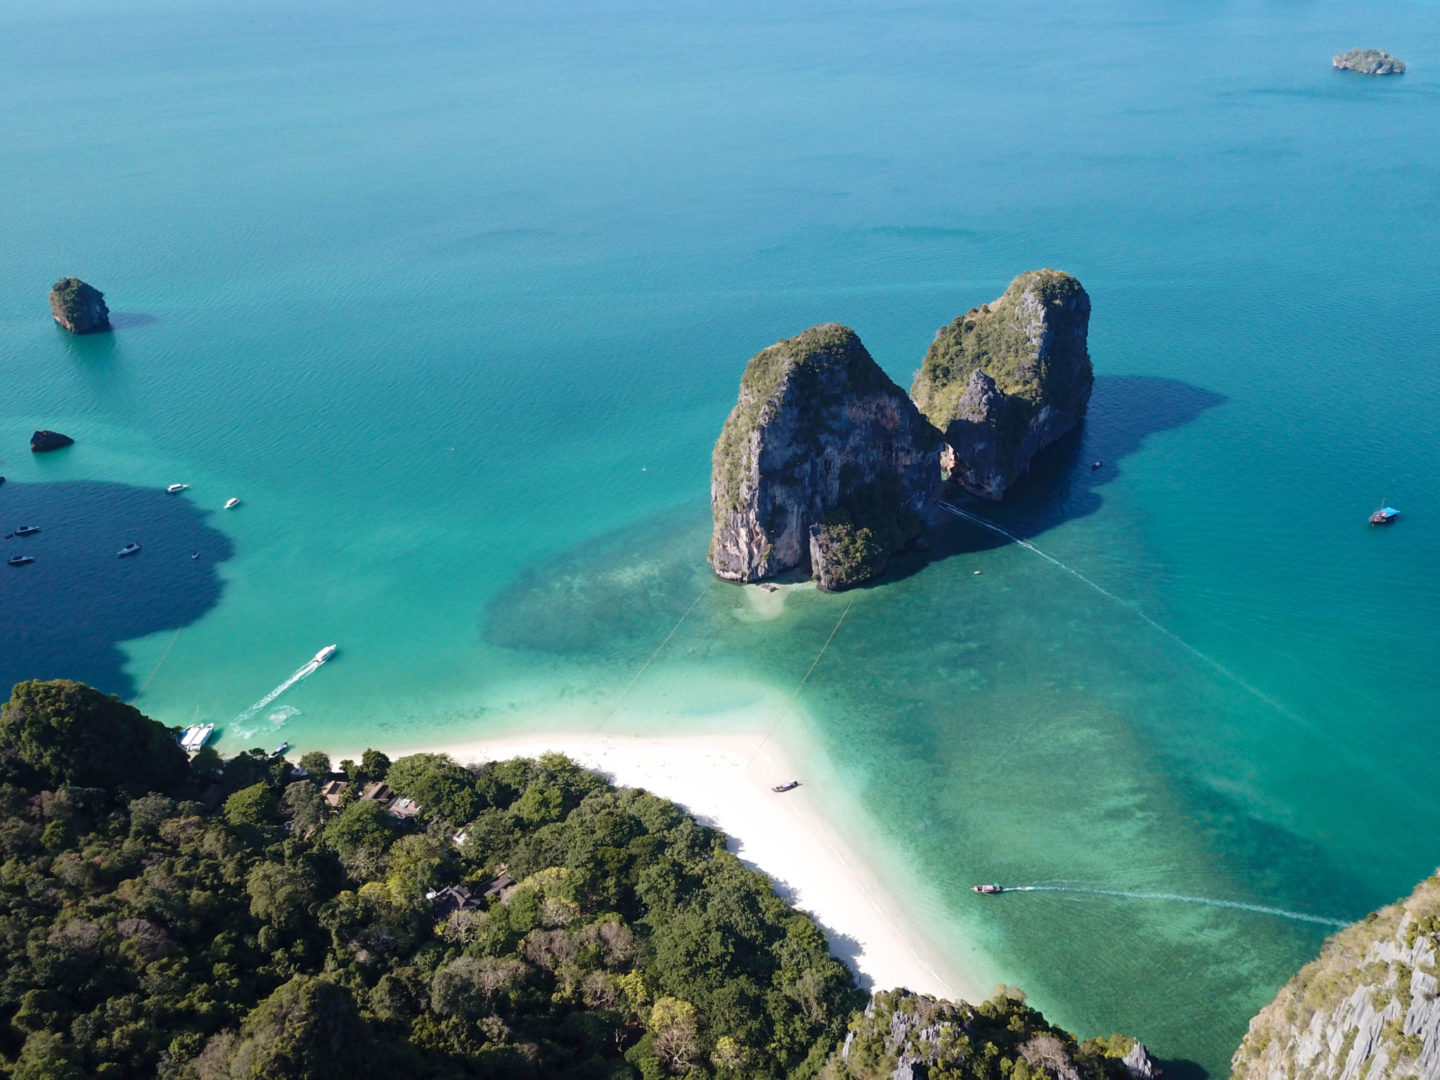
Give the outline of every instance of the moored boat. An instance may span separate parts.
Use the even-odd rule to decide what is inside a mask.
[[[137,543],[131,542],[122,547],[117,553],[117,557],[124,557],[138,553],[142,547]]]
[[[238,497],[229,498],[224,505],[224,509],[232,509],[240,505],[240,501]]]
[[[165,489],[168,494],[175,494],[188,488],[191,485],[180,483],[170,485]]]
[[[338,648],[338,644],[332,643],[321,650],[314,656],[312,662],[318,664],[323,664],[334,655]]]
[[[191,752],[197,751],[203,747],[211,735],[214,729],[214,723],[208,723],[199,727],[191,739],[187,749]]]
[[[33,555],[17,554],[7,559],[7,564],[11,566],[21,566],[35,561]]]
[[[28,524],[17,527],[13,535],[18,536],[28,536],[40,532],[40,527]]]
[[[273,750],[271,756],[276,757],[282,756],[290,747],[288,740],[286,740]]]
[[[998,894],[1004,892],[1004,887],[998,883],[992,883],[973,886],[972,891],[980,894],[989,895]]]
[[[1370,525],[1387,525],[1392,523],[1399,515],[1399,511],[1394,508],[1382,505],[1381,507],[1371,514],[1368,520]]]

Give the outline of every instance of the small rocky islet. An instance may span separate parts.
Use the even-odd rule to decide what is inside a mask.
[[[57,281],[51,288],[49,296],[51,311],[56,323],[73,334],[87,334],[110,330],[109,310],[104,300],[104,294],[89,284],[75,277],[65,277]]]
[[[1333,68],[1369,75],[1386,75],[1403,74],[1406,70],[1406,64],[1382,49],[1369,49],[1355,48],[1334,56],[1332,62]]]
[[[1081,423],[1094,378],[1087,347],[1090,298],[1074,276],[1048,268],[1019,275],[998,300],[971,310],[938,331],[908,396],[880,369],[853,330],[838,324],[819,325],[758,352],[744,371],[738,399],[714,448],[711,495],[714,524],[709,557],[718,577],[748,583],[796,569],[808,569],[821,588],[832,592],[860,584],[882,574],[891,556],[920,539],[946,477],[978,497],[999,500],[1040,451]]]

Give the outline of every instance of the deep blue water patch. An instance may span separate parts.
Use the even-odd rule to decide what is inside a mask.
[[[0,539],[0,561],[21,553],[34,556],[35,562],[19,567],[0,565],[0,688],[31,678],[73,678],[128,699],[138,691],[134,680],[124,669],[123,642],[195,622],[220,601],[223,587],[216,567],[234,554],[231,540],[208,523],[209,512],[200,511],[184,496],[112,482],[68,482],[29,484],[7,483],[0,490],[0,538],[22,525],[33,524],[42,530],[31,536]],[[117,552],[130,542],[141,544],[140,553],[120,559]]]

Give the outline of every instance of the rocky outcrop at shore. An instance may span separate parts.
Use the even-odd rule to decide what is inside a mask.
[[[59,279],[52,287],[49,298],[53,317],[59,325],[75,334],[87,334],[111,329],[108,308],[104,301],[103,293],[74,276]]]
[[[922,413],[942,432],[949,447],[945,463],[954,479],[970,493],[997,501],[1027,468],[1037,453],[1077,426],[1084,417],[1094,380],[1087,344],[1090,298],[1077,279],[1067,273],[1045,269],[1018,275],[998,300],[971,310],[939,330],[912,385],[912,397]]]
[[[1335,56],[1332,61],[1334,68],[1369,75],[1380,75],[1401,74],[1405,72],[1406,64],[1382,49],[1364,49],[1356,48]]]
[[[63,434],[46,429],[34,431],[30,440],[31,452],[38,453],[56,450],[74,444],[74,439]]]
[[[1118,1076],[1136,1080],[1151,1080],[1161,1072],[1143,1044],[1122,1036],[1078,1042],[1073,1035],[1048,1023],[1040,1013],[1024,1004],[1024,995],[1010,988],[978,1006],[950,1002],[900,989],[876,994],[863,1014],[852,1021],[845,1041],[820,1071],[820,1080],[926,1080],[932,1076],[977,1076],[976,1060],[991,1062],[997,1074],[1035,1077],[1042,1080],[1096,1080]]]
[[[1437,966],[1440,962],[1440,875],[1423,882],[1408,898],[1386,907],[1334,935],[1325,944],[1318,959],[1302,969],[1254,1019],[1232,1062],[1232,1080],[1291,1080],[1298,1077],[1328,1080],[1379,1080],[1440,1076],[1440,1005]]]
[[[877,365],[852,329],[828,323],[771,346],[752,358],[742,378],[739,398],[714,448],[711,497],[714,521],[710,560],[718,577],[748,583],[795,568],[810,568],[825,588],[844,588],[881,573],[890,555],[918,536],[939,488],[941,439],[903,392]]]

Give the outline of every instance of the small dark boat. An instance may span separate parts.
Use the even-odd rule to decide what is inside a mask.
[[[197,550],[192,552],[191,559],[194,560],[198,560],[200,552]]]
[[[998,883],[993,883],[974,886],[971,888],[976,893],[988,895],[998,894],[1004,892],[1004,887]]]
[[[35,561],[33,556],[21,554],[17,554],[6,560],[9,566],[21,566]]]
[[[1104,463],[1103,459],[1092,462],[1091,467],[1092,471],[1100,469]]]
[[[1399,515],[1399,511],[1394,508],[1386,506],[1383,506],[1369,516],[1369,525],[1387,525],[1392,523]]]
[[[40,527],[32,525],[23,525],[16,528],[13,535],[18,536],[28,536],[40,532]]]
[[[801,784],[798,780],[792,780],[786,783],[772,787],[772,791],[779,793],[787,792],[796,788]]]
[[[282,742],[272,753],[272,757],[278,757],[284,754],[289,749],[290,745],[287,740]]]
[[[117,557],[124,557],[138,553],[142,547],[137,543],[131,542],[122,547],[117,553]]]

